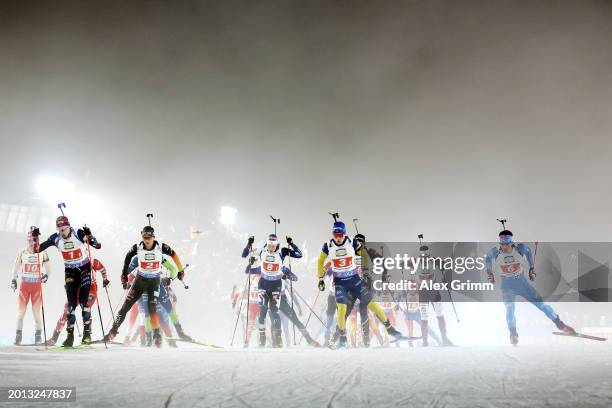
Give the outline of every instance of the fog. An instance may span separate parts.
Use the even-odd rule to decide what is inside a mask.
[[[490,241],[500,229],[495,219],[504,216],[518,239],[548,241],[609,241],[612,102],[612,5],[603,1],[563,2],[335,2],[267,2],[183,2],[141,2],[3,3],[0,7],[0,255],[7,270],[23,243],[27,226],[36,222],[45,235],[53,233],[57,202],[64,201],[73,225],[89,224],[104,246],[97,254],[111,271],[113,303],[120,297],[119,272],[125,252],[137,241],[147,213],[155,213],[154,224],[161,239],[174,246],[193,268],[186,273],[191,289],[176,288],[186,325],[204,335],[207,322],[224,322],[215,339],[228,338],[230,287],[245,280],[239,253],[248,234],[261,239],[272,230],[270,214],[281,219],[279,234],[290,235],[315,258],[330,229],[329,211],[338,211],[346,221],[359,217],[359,230],[375,241],[413,241],[420,232],[432,241]],[[63,303],[62,266],[57,253],[50,250],[55,272],[46,287],[47,328],[58,316]],[[0,312],[3,335],[12,335],[15,305],[8,272],[2,294],[7,306]],[[315,270],[304,262],[295,265],[300,274],[299,288],[310,298],[315,292]],[[74,190],[42,193],[36,184],[44,176],[71,182]],[[226,205],[238,209],[232,226],[219,224],[219,208]],[[190,226],[203,233],[191,237]],[[102,299],[103,314],[111,313]]]

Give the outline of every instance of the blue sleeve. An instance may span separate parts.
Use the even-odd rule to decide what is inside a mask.
[[[135,256],[132,258],[127,270],[128,272],[128,274],[134,270],[138,265],[138,258],[139,257]]]
[[[288,255],[293,258],[298,258],[296,259],[302,258],[303,255],[300,250],[296,245],[292,243],[290,249],[286,247],[281,248],[281,254],[280,252],[281,259],[284,259]]]
[[[322,252],[328,255],[329,255],[329,251],[328,244],[329,243],[325,242],[322,248]]]
[[[242,252],[242,258],[246,258],[249,254],[250,253],[250,249],[248,246],[244,248]]]
[[[39,245],[39,252],[42,252],[52,246],[55,246],[58,235],[57,233],[53,233],[47,240],[43,242]]]
[[[492,264],[493,260],[497,258],[499,251],[498,247],[492,247],[487,253],[485,257],[485,262],[486,270],[487,274],[492,274],[493,272]]]
[[[357,251],[359,246],[358,241],[354,240],[352,241],[352,245],[355,251]]]
[[[528,262],[529,268],[533,268],[534,266],[534,261],[532,252],[530,248],[526,245],[522,243],[520,243],[516,245],[517,252],[518,251],[521,255],[526,257]]]

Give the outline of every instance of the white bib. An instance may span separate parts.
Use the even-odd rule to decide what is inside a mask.
[[[62,255],[63,260],[66,266],[73,267],[78,267],[84,265],[89,262],[89,259],[85,245],[78,239],[76,231],[72,227],[70,237],[64,239],[59,232],[56,244]]]
[[[500,250],[498,255],[495,260],[496,269],[499,271],[499,275],[503,277],[515,277],[521,275],[523,272],[523,268],[522,264],[523,260],[523,257],[514,246],[510,253],[506,253]]]
[[[22,281],[30,283],[35,283],[39,282],[40,278],[39,269],[39,256],[41,265],[44,258],[44,252],[40,254],[36,254],[30,253],[26,250],[21,251],[21,269]]]
[[[266,248],[266,250],[261,251],[260,255],[261,267],[261,278],[268,280],[276,280],[281,279],[283,274],[282,269],[282,260],[280,255],[280,251],[272,252],[268,252]]]
[[[156,242],[154,246],[151,250],[147,250],[142,242],[139,244],[137,253],[138,263],[138,270],[137,274],[143,277],[152,278],[160,276],[162,270],[163,254],[161,250],[161,244]]]
[[[344,278],[357,274],[357,268],[355,263],[356,253],[348,236],[343,243],[339,247],[333,239],[328,242],[328,258],[331,263],[331,268],[335,277]]]

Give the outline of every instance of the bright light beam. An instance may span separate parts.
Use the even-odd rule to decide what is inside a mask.
[[[228,206],[222,206],[220,212],[220,223],[227,225],[230,225],[235,223],[235,218],[237,211],[236,209]]]
[[[37,192],[41,198],[55,204],[58,202],[67,201],[74,196],[75,186],[67,180],[51,176],[41,176],[36,180],[35,187]]]

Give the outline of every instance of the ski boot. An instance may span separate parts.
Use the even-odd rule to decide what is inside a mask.
[[[168,346],[171,348],[176,348],[178,347],[176,341],[177,340],[171,339],[167,339]]]
[[[147,332],[145,336],[145,347],[151,347],[153,343],[153,337],[151,332]]]
[[[22,341],[22,330],[16,330],[16,334],[15,338],[14,345],[20,345]]]
[[[186,341],[193,341],[193,339],[189,336],[185,334],[180,323],[178,322],[174,324],[178,337]]]
[[[113,326],[109,332],[104,336],[104,341],[108,342],[113,340],[118,333],[118,329],[113,324]]]
[[[162,344],[162,337],[159,329],[154,329],[153,336],[153,342],[156,348],[161,348]]]
[[[49,346],[54,346],[57,342],[60,334],[61,333],[56,330],[55,329],[52,336],[49,340],[48,338],[46,345]]]
[[[363,347],[365,348],[369,348],[370,346],[370,337],[368,332],[363,332],[362,335]]]
[[[321,347],[321,346],[316,340],[315,341],[305,329],[302,333],[305,339],[309,345],[316,348]]]
[[[388,319],[383,323],[385,327],[388,334],[393,337],[397,339],[402,338],[402,334],[392,326]]]
[[[131,339],[129,335],[130,334],[126,335],[123,341],[123,345],[126,346],[132,345],[131,344]]]
[[[553,321],[559,330],[560,330],[565,334],[571,335],[576,334],[576,333],[575,329],[570,326],[566,325],[565,323],[561,321],[558,315],[557,315],[556,319]]]
[[[89,345],[91,342],[91,324],[85,324],[83,328],[83,333],[81,345]]]
[[[510,328],[510,343],[514,346],[516,347],[518,343],[519,339],[518,332],[517,334],[516,328]]]
[[[65,348],[70,348],[73,346],[74,340],[74,328],[72,327],[66,329],[67,333],[67,336],[62,345]]]
[[[421,324],[422,342],[422,347],[427,347],[429,346],[428,341],[428,320],[421,320]]]
[[[265,328],[263,329],[259,329],[259,334],[258,343],[259,347],[265,347],[266,343],[266,335]]]
[[[35,333],[35,337],[34,344],[37,345],[41,345],[43,344],[42,335],[42,330],[36,330]]]
[[[441,335],[442,343],[443,346],[454,346],[454,345],[449,339],[447,336],[446,325],[445,318],[443,316],[436,318],[438,319],[438,323]]]
[[[140,347],[147,347],[147,335],[146,333],[144,334],[141,333],[140,336]]]
[[[335,347],[337,342],[339,338],[339,330],[340,330],[336,325],[336,329],[335,331],[331,336],[327,345],[329,346],[327,347],[333,348]]]
[[[337,348],[346,348],[347,344],[347,341],[346,330],[339,330],[338,333],[338,343]]]
[[[282,348],[283,346],[282,336],[280,331],[276,331],[276,329],[272,334],[272,347],[275,348]]]

